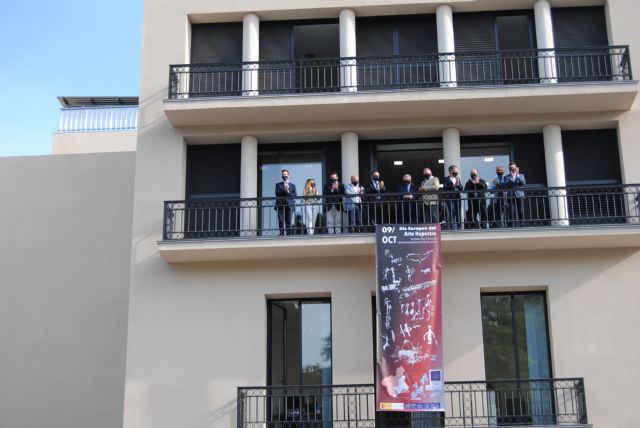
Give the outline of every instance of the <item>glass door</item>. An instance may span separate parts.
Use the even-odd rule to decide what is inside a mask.
[[[267,376],[269,387],[268,420],[276,426],[293,426],[296,422],[307,426],[324,426],[331,421],[332,379],[331,303],[328,299],[306,300],[273,300],[268,302],[268,371]]]
[[[481,297],[483,335],[485,362],[485,371],[488,384],[490,411],[498,425],[529,424],[543,425],[553,423],[553,393],[552,382],[547,380],[552,378],[548,333],[546,298],[544,292],[527,292],[525,293],[485,293]],[[525,379],[528,382],[517,382]]]
[[[259,178],[260,182],[260,196],[264,198],[275,198],[275,190],[276,184],[282,181],[282,170],[286,169],[289,173],[289,182],[294,184],[296,188],[296,193],[298,197],[304,196],[305,182],[309,179],[313,179],[320,194],[322,193],[323,179],[323,157],[320,151],[294,151],[290,152],[265,152],[260,154]],[[314,228],[321,226],[322,216],[319,207],[308,215],[303,199],[294,200],[290,211],[285,214],[290,216],[291,234],[305,235],[312,222]],[[259,214],[259,221],[263,235],[277,235],[279,231],[279,220],[275,200],[271,199],[263,201]],[[315,217],[310,220],[309,215]]]

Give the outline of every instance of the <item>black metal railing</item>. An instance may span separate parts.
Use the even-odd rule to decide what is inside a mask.
[[[546,83],[631,80],[632,76],[628,46],[607,46],[591,48],[518,50],[473,52],[439,53],[415,56],[358,57],[204,64],[170,65],[169,99],[270,94],[284,94],[441,87],[483,85],[530,84]]]
[[[273,428],[376,427],[380,428],[393,427],[422,428],[443,427],[541,425],[584,425],[588,424],[584,383],[582,378],[566,379],[505,380],[493,381],[445,382],[445,410],[440,412],[417,412],[401,413],[376,411],[375,389],[373,384],[347,385],[290,386],[239,387],[237,395],[237,428]]]
[[[441,223],[444,230],[501,229],[528,227],[565,227],[621,224],[640,225],[640,185],[602,185],[598,186],[555,188],[526,188],[515,190],[497,190],[474,192],[446,192],[405,194],[397,193],[303,197],[166,201],[164,205],[164,240],[205,239],[264,236],[373,233],[375,224]]]

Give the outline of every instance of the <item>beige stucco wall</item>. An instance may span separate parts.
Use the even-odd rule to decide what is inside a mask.
[[[121,425],[123,404],[130,253],[130,241],[134,153],[0,158],[0,198],[3,202],[0,213],[0,428],[30,428],[39,427],[62,428],[113,428]]]
[[[130,315],[125,428],[168,427],[235,427],[235,401],[237,386],[264,385],[266,381],[267,344],[266,301],[268,297],[332,296],[333,383],[372,383],[371,295],[375,282],[375,263],[372,257],[335,258],[170,265],[153,256],[139,264],[135,273]],[[490,258],[478,253],[446,254],[443,259],[443,281],[445,376],[447,380],[485,380],[480,307],[480,291],[548,289],[549,312],[554,377],[585,377],[589,418],[595,427],[634,427],[634,390],[640,376],[634,365],[640,358],[640,343],[634,328],[640,318],[634,306],[640,295],[634,274],[640,261],[640,251],[624,250],[593,250],[491,253]]]
[[[102,131],[80,132],[58,132],[53,134],[52,141],[52,154],[72,154],[91,153],[136,151],[137,133],[135,129],[128,131]]]

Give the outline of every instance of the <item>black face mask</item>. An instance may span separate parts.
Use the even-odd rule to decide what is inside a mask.
[[[283,174],[282,179],[283,181],[287,181],[288,180],[288,176],[284,176]]]
[[[357,181],[352,181],[352,183],[351,181],[352,185],[356,186],[360,183]]]
[[[504,173],[505,172],[497,172],[497,176],[500,178],[502,178]]]
[[[452,172],[452,176],[455,177],[459,176],[458,175],[458,172]]]
[[[379,181],[380,179],[380,177],[378,176],[374,176],[372,177],[373,181]]]
[[[430,174],[424,174],[424,178],[427,179],[431,178],[433,176]]]
[[[403,183],[406,184],[410,184],[410,181],[406,180],[403,180]]]
[[[335,183],[339,181],[338,180],[337,178],[331,178],[330,181],[331,183]]]
[[[474,180],[478,178],[478,175],[474,174],[473,175],[472,173],[471,178]]]

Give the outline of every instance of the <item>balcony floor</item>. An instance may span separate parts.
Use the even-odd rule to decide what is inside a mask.
[[[254,237],[208,240],[175,240],[158,242],[159,253],[166,262],[173,263],[244,260],[260,260],[290,258],[339,257],[354,256],[375,256],[375,234],[368,233],[359,234],[270,237]],[[640,248],[640,228],[635,225],[618,225],[614,226],[586,226],[529,228],[493,230],[442,231],[442,253],[518,251],[566,250],[588,248]]]

